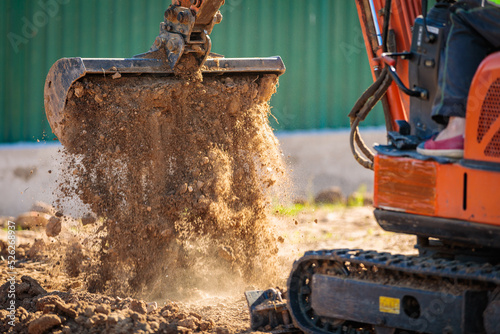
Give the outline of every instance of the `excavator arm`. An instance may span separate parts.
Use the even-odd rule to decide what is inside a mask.
[[[164,21],[160,25],[160,32],[150,50],[146,53],[136,56],[138,58],[160,58],[164,57],[169,66],[173,69],[184,55],[188,54],[192,54],[196,60],[199,68],[206,61],[211,49],[211,41],[209,36],[215,24],[221,23],[222,17],[219,8],[224,4],[224,0],[173,0],[172,3],[165,12],[164,17]]]

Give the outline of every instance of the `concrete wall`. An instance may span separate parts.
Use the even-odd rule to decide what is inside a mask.
[[[363,183],[370,191],[373,187],[373,173],[357,164],[351,154],[348,141],[349,134],[347,130],[338,131],[281,133],[277,135],[289,167],[292,182],[291,191],[295,194],[290,197],[306,199],[310,196],[332,186],[341,186],[343,193],[347,195],[358,189]],[[0,216],[15,216],[28,210],[35,201],[40,201],[51,203],[57,198],[53,193],[56,189],[56,180],[62,167],[58,152],[61,146],[57,144],[17,144],[0,146]],[[385,132],[381,129],[362,131],[362,135],[367,144],[385,141]],[[68,205],[79,207],[79,203],[69,203]]]
[[[55,199],[52,193],[55,189],[55,183],[59,169],[57,159],[57,152],[61,145],[54,144],[14,144],[10,145],[0,145],[0,216],[14,216],[20,213],[28,210],[35,201],[42,201],[50,203]]]
[[[321,191],[334,186],[340,187],[345,196],[357,190],[364,184],[369,192],[373,191],[373,172],[364,168],[356,162],[351,152],[349,144],[349,130],[336,130],[334,131],[298,132],[278,134],[278,138],[287,162],[291,170],[293,192],[297,198],[307,199]],[[361,130],[361,135],[367,145],[371,148],[373,143],[386,143],[386,135],[385,128],[372,128],[365,130]]]

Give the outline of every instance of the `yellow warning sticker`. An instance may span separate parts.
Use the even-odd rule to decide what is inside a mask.
[[[379,296],[379,311],[384,313],[399,314],[400,314],[400,299],[396,298],[387,297],[383,296]]]

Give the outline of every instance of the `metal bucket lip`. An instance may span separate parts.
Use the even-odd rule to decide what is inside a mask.
[[[112,74],[117,71],[121,73],[159,73],[172,74],[175,72],[167,66],[161,59],[135,58],[85,58],[76,57],[72,58],[60,58],[54,65],[60,62],[67,63],[81,68],[84,76],[86,74]],[[202,67],[202,73],[232,73],[236,72],[241,73],[265,72],[281,75],[286,71],[285,66],[280,56],[257,58],[208,58]]]
[[[64,146],[64,129],[58,124],[62,124],[67,95],[74,82],[87,75],[106,74],[112,75],[118,72],[122,74],[155,74],[162,75],[174,74],[173,70],[160,59],[150,58],[86,58],[75,57],[71,58],[61,58],[53,64],[46,78],[44,90],[44,102],[46,115],[53,132]],[[208,58],[202,67],[202,74],[229,74],[244,73],[275,74],[279,76],[285,72],[285,66],[280,56],[260,58]]]

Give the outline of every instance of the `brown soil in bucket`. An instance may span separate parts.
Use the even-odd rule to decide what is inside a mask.
[[[68,167],[60,188],[67,198],[76,194],[98,217],[104,217],[98,240],[100,262],[92,266],[87,274],[88,291],[105,291],[120,295],[148,296],[154,298],[177,297],[186,287],[216,291],[240,291],[247,284],[264,285],[271,284],[275,278],[274,262],[277,251],[277,238],[269,226],[267,214],[271,193],[285,176],[278,143],[268,123],[269,102],[277,83],[277,75],[239,74],[203,77],[196,71],[187,76],[123,76],[117,79],[101,76],[85,77],[71,88],[68,99],[66,124],[79,129],[79,136],[72,138],[72,154],[67,154]]]

